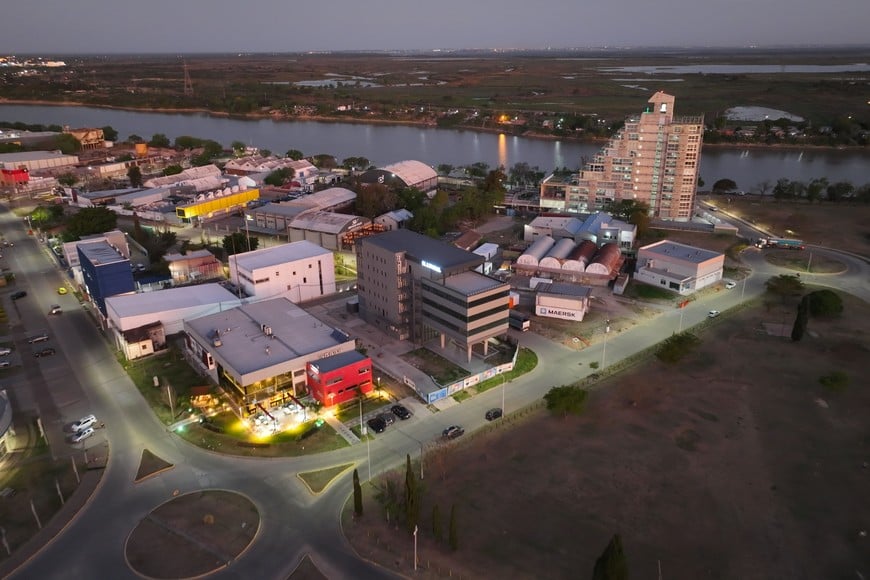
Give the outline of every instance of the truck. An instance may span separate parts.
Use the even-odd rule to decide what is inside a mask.
[[[509,327],[519,330],[523,332],[530,330],[530,317],[523,313],[513,309],[509,310]]]
[[[804,250],[806,246],[802,240],[779,238],[761,238],[756,241],[756,246],[760,248],[784,249],[799,250]]]

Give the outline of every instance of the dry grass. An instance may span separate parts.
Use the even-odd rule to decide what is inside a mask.
[[[587,413],[580,418],[555,419],[543,412],[513,428],[477,438],[446,452],[444,469],[430,473],[420,529],[420,560],[426,571],[416,577],[523,578],[567,578],[588,577],[598,556],[613,533],[621,532],[633,578],[655,578],[659,561],[665,578],[845,578],[870,573],[867,540],[857,533],[870,523],[870,503],[859,501],[867,487],[866,451],[870,393],[862,379],[870,345],[865,324],[870,306],[846,296],[846,312],[842,320],[809,322],[810,335],[801,344],[759,333],[762,323],[792,321],[794,305],[759,307],[724,320],[703,334],[701,347],[677,367],[653,361],[608,381],[591,394]],[[344,528],[360,554],[407,575],[411,572],[410,537],[384,523],[379,506],[369,498],[363,521]],[[445,532],[451,504],[458,505],[460,550],[454,554],[433,539],[431,523],[432,506],[439,504]],[[832,394],[817,381],[835,369],[845,371],[852,381],[845,391]]]

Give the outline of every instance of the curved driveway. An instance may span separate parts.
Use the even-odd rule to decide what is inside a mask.
[[[152,508],[178,494],[216,487],[240,492],[250,498],[260,510],[261,528],[250,548],[212,578],[287,578],[307,553],[327,577],[368,578],[395,577],[392,573],[357,558],[339,530],[340,512],[351,489],[349,470],[320,495],[313,497],[296,477],[296,473],[347,463],[357,464],[361,478],[367,478],[366,446],[362,444],[321,455],[278,459],[254,459],[214,454],[180,440],[159,423],[105,343],[88,314],[79,310],[50,320],[52,335],[63,335],[61,356],[43,371],[57,379],[70,369],[90,401],[88,408],[106,422],[112,456],[98,488],[88,504],[60,535],[11,575],[16,578],[137,578],[124,561],[124,542],[134,527]],[[782,271],[766,263],[757,250],[749,249],[745,255],[754,272],[734,289],[695,301],[681,311],[676,309],[621,333],[609,335],[606,343],[597,343],[579,353],[531,333],[517,335],[523,345],[537,352],[540,363],[534,371],[504,386],[507,413],[540,399],[551,386],[571,383],[593,372],[588,363],[606,358],[608,365],[654,344],[676,331],[681,323],[684,329],[704,320],[709,309],[725,311],[745,300],[762,294],[767,277]],[[460,423],[470,431],[484,424],[483,411],[501,403],[502,389],[496,388],[436,414],[418,414],[414,421],[400,422],[370,443],[373,475],[399,464],[407,454],[417,455],[424,445],[437,439],[445,425]],[[806,276],[814,283],[834,285],[869,300],[868,264],[858,259],[848,259],[848,271],[842,276]],[[32,294],[57,298],[53,291],[60,278],[48,265],[48,258],[31,243],[34,259],[28,281]],[[176,467],[138,484],[133,483],[141,454],[146,447]],[[4,230],[9,227],[8,213],[3,215]]]

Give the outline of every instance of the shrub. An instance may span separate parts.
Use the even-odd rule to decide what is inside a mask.
[[[684,333],[674,334],[663,342],[656,352],[656,356],[663,362],[673,364],[677,362],[694,350],[697,345],[700,344],[700,340],[693,334],[688,332],[682,332]]]
[[[808,295],[810,314],[814,317],[836,316],[841,314],[843,310],[842,298],[832,290],[825,289],[813,292]]]
[[[829,374],[819,378],[819,383],[831,391],[838,392],[845,390],[849,383],[849,377],[844,371],[834,371]]]

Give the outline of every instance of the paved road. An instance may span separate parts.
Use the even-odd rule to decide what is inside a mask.
[[[286,578],[307,553],[328,577],[376,578],[395,577],[391,573],[357,558],[339,531],[339,513],[351,489],[349,471],[321,495],[313,498],[297,478],[296,473],[348,463],[357,465],[363,479],[396,466],[409,454],[416,457],[424,445],[434,445],[443,429],[450,424],[463,424],[469,432],[484,424],[484,410],[501,404],[503,395],[508,413],[540,399],[552,385],[569,384],[593,372],[588,363],[595,361],[608,365],[656,343],[681,327],[685,329],[706,319],[709,309],[724,311],[762,293],[768,277],[779,270],[766,264],[758,251],[748,250],[747,261],[755,271],[735,288],[692,302],[685,309],[667,311],[654,320],[613,335],[579,353],[531,333],[517,334],[522,344],[537,352],[540,364],[532,373],[438,413],[419,413],[410,421],[397,423],[367,446],[362,444],[315,456],[266,460],[220,456],[197,448],[173,436],[158,422],[85,313],[69,313],[48,322],[53,333],[63,334],[62,356],[40,364],[46,383],[59,380],[84,385],[88,407],[107,423],[106,434],[111,442],[111,458],[100,486],[85,510],[34,558],[11,576],[18,578],[137,578],[124,561],[124,544],[132,529],[150,510],[179,493],[214,488],[233,490],[247,495],[260,509],[262,528],[251,548],[238,560],[216,574],[215,578]],[[27,279],[38,307],[46,310],[57,282],[48,257],[35,252]],[[140,484],[133,483],[141,453],[146,447],[177,467]],[[824,277],[831,284],[840,281],[867,301],[867,264],[857,259],[843,277]],[[55,402],[58,409],[71,404],[82,410],[82,401]]]

